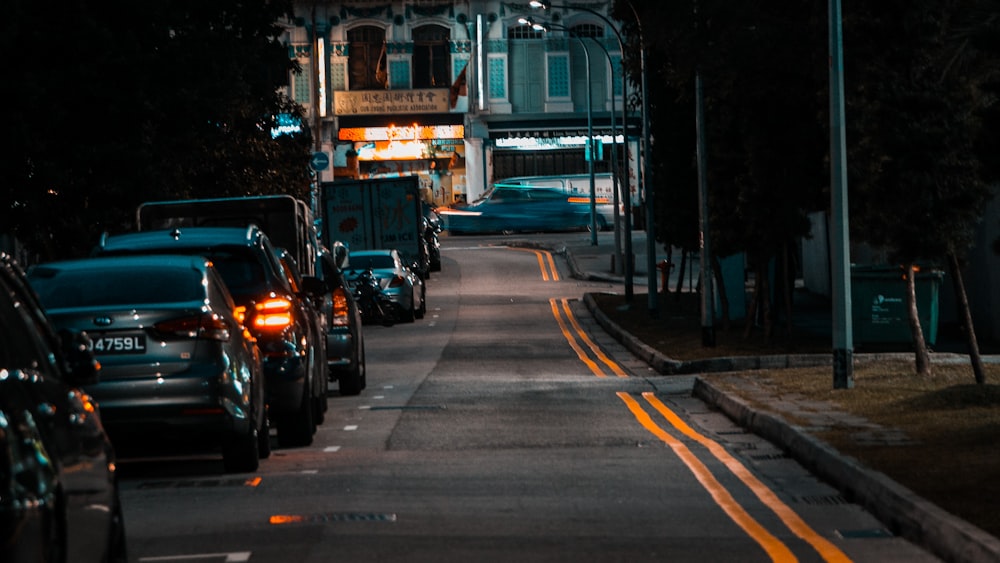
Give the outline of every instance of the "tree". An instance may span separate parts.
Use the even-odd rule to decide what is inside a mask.
[[[6,180],[0,218],[8,231],[43,259],[85,255],[100,232],[130,229],[137,204],[147,200],[281,192],[304,196],[308,190],[309,135],[273,138],[270,132],[277,114],[300,112],[279,90],[295,66],[279,41],[278,22],[292,10],[287,2],[266,0],[197,2],[186,0],[72,2],[51,11],[26,0],[13,0],[1,25],[0,50],[11,63],[6,82],[13,99],[0,112],[15,142],[0,157],[0,172]]]
[[[697,71],[704,81],[709,195],[712,244],[719,256],[745,251],[754,269],[756,281],[752,308],[760,309],[767,333],[771,334],[769,275],[771,260],[788,254],[783,250],[810,230],[806,213],[822,207],[824,134],[818,118],[824,100],[817,95],[825,81],[819,17],[824,11],[813,2],[801,1],[732,3],[718,0],[691,2],[642,3],[640,20],[658,22],[656,33],[647,41],[650,52],[651,118],[653,122],[658,236],[665,244],[690,244],[692,236],[697,244],[697,177],[695,173],[694,76]],[[633,82],[639,80],[635,40],[627,57]],[[629,8],[619,5],[616,14],[635,32]],[[747,315],[747,331],[754,325],[755,314]]]
[[[917,265],[951,264],[955,283],[961,287],[957,258],[969,250],[984,205],[991,195],[976,148],[981,122],[979,113],[985,100],[976,90],[983,76],[957,70],[953,40],[957,23],[975,3],[969,2],[927,0],[872,3],[857,2],[845,10],[847,57],[847,76],[853,76],[848,94],[848,112],[852,121],[850,167],[852,229],[854,233],[874,246],[887,249],[891,261],[902,264],[918,375],[931,375],[930,358],[918,317],[914,288]],[[966,302],[964,316],[971,319]]]

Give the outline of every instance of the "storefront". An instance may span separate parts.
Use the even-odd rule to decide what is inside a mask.
[[[370,178],[415,175],[420,178],[424,199],[436,205],[447,205],[463,199],[466,192],[465,129],[462,122],[464,113],[451,113],[447,89],[335,92],[334,105],[338,123],[333,161],[335,177]]]

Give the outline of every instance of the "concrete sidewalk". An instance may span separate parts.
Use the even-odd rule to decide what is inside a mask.
[[[868,469],[776,415],[756,409],[749,403],[712,385],[706,378],[696,377],[692,392],[696,396],[719,409],[741,426],[781,447],[800,463],[840,490],[842,494],[874,514],[893,532],[923,547],[946,561],[978,562],[1000,561],[1000,540],[965,521],[946,512],[880,473]],[[583,300],[600,325],[660,374],[722,372],[810,365],[832,365],[832,355],[771,356],[752,358],[719,358],[698,362],[678,362],[641,343],[612,322],[585,296]],[[550,251],[564,254],[574,277],[585,280],[599,280],[622,284],[623,293],[628,280],[613,270],[615,251],[613,233],[599,233],[596,245],[591,244],[589,233],[571,233],[557,244],[544,244]],[[649,284],[645,232],[633,232],[632,245],[635,255],[635,274],[631,281],[637,306],[647,306]],[[827,409],[814,412],[812,416],[849,425],[873,426],[829,405]],[[896,357],[900,354],[855,354],[855,361],[877,361]],[[969,361],[958,354],[936,354],[935,361]],[[823,330],[826,321],[820,308],[811,320],[816,329]],[[745,385],[740,392],[746,397],[760,392],[759,388]],[[767,405],[782,402],[773,397],[754,397]],[[778,405],[787,412],[802,411],[796,404]],[[678,272],[674,271],[670,280],[672,288],[676,283]],[[1000,356],[988,356],[985,361],[1000,362]],[[746,379],[734,377],[729,381],[738,384]],[[662,261],[665,256],[659,253],[654,262]],[[810,410],[815,411],[816,404],[810,403]],[[911,359],[913,354],[902,354]]]

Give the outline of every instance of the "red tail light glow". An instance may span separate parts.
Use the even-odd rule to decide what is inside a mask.
[[[162,334],[188,338],[202,338],[223,341],[227,341],[230,337],[229,327],[224,319],[215,314],[205,314],[195,316],[183,317],[160,322],[154,325],[155,330]]]
[[[388,287],[398,287],[404,285],[405,281],[402,277],[397,275],[390,279],[389,282]]]
[[[332,317],[331,321],[334,326],[345,326],[349,325],[349,306],[346,291],[342,288],[336,288],[332,294]]]
[[[283,330],[293,324],[292,309],[292,303],[288,299],[282,298],[274,298],[254,304],[256,313],[253,319],[253,327],[262,330]]]

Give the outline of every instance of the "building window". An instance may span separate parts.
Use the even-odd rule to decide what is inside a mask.
[[[382,89],[387,88],[387,58],[385,36],[385,30],[374,26],[364,26],[348,30],[347,34],[349,45],[349,84],[351,90]]]
[[[571,27],[570,32],[571,36],[583,38],[604,38],[604,31],[603,27],[593,24],[579,24]]]
[[[527,25],[516,25],[508,28],[508,39],[541,39],[543,36],[543,32]]]
[[[450,57],[449,52],[450,30],[442,26],[434,25],[427,25],[414,28],[412,33],[413,45],[412,63],[413,67],[413,88],[442,88],[451,86],[449,74],[449,66]]]

